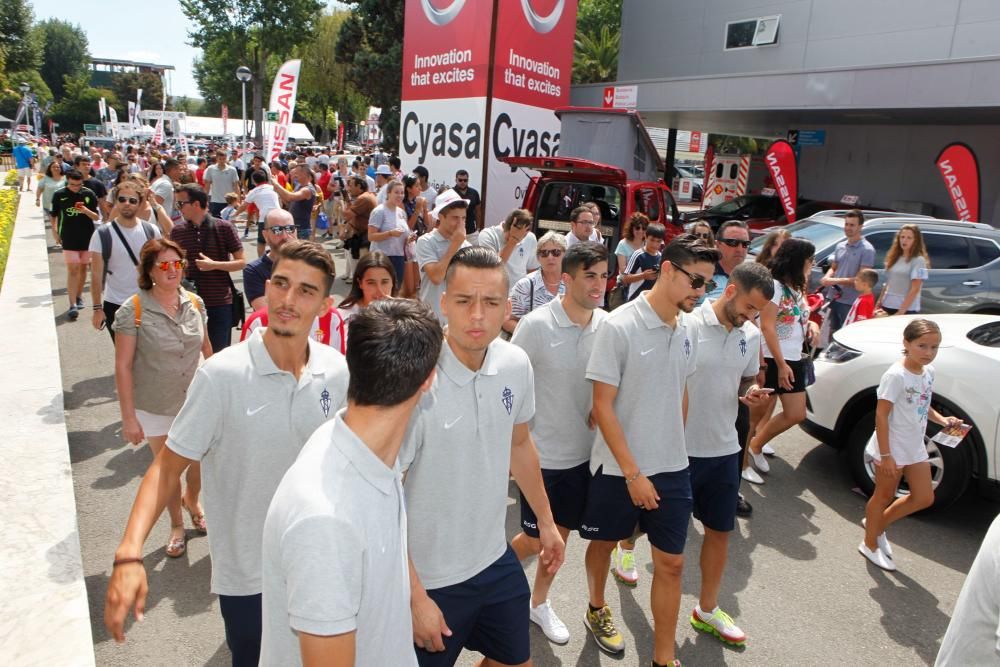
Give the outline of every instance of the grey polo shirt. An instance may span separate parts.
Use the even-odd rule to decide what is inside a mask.
[[[466,581],[498,559],[506,550],[506,520],[512,432],[515,425],[529,422],[535,411],[532,366],[523,350],[498,338],[490,344],[480,371],[472,371],[456,358],[447,341],[442,347],[431,391],[424,396],[412,421],[398,461],[406,474],[404,487],[408,514],[409,555],[425,589],[436,589]]]
[[[310,438],[274,493],[263,529],[263,625],[261,665],[302,665],[297,632],[326,636],[355,632],[355,663],[359,665],[386,665],[413,666],[417,664],[412,638],[409,579],[406,549],[406,518],[398,466],[389,469],[344,422],[342,409],[335,419],[322,424]]]
[[[608,316],[607,312],[596,309],[588,326],[581,328],[570,320],[559,297],[524,316],[510,341],[526,351],[535,374],[536,413],[530,424],[542,468],[559,470],[571,468],[589,461],[595,432],[588,427],[588,420],[592,405],[592,386],[585,376],[598,327]]]
[[[697,341],[698,357],[697,370],[687,380],[689,402],[685,439],[688,455],[696,457],[720,457],[739,452],[740,448],[735,424],[738,408],[739,386],[743,377],[756,377],[760,363],[760,332],[750,321],[728,330],[719,321],[710,301],[706,301],[692,313],[684,316],[689,336]]]
[[[685,445],[682,406],[685,383],[696,367],[697,348],[695,339],[688,334],[682,317],[678,317],[676,330],[664,323],[648,303],[648,292],[612,312],[598,329],[586,374],[587,379],[618,387],[614,408],[623,429],[627,444],[641,472],[646,475],[683,470],[688,464]],[[602,467],[605,475],[624,476],[598,428],[591,456],[591,471],[595,472]]]
[[[833,261],[838,265],[833,277],[841,278],[856,276],[862,267],[873,267],[875,260],[875,251],[873,245],[862,237],[856,243],[849,243],[846,239],[838,244],[834,252]],[[853,285],[840,285],[842,295],[835,301],[851,305],[859,294]]]
[[[447,320],[441,312],[440,299],[445,290],[445,282],[435,285],[426,274],[425,267],[429,264],[438,262],[446,254],[451,241],[435,230],[418,238],[416,244],[416,259],[420,273],[419,299],[432,309],[442,324],[446,324]],[[461,247],[470,246],[466,240]]]
[[[300,379],[276,367],[264,345],[261,332],[256,330],[244,344],[235,345],[211,357],[196,373],[185,402],[168,433],[167,446],[181,456],[201,462],[205,511],[212,522],[208,537],[212,563],[211,592],[222,595],[241,596],[261,593],[261,562],[262,532],[268,505],[280,481],[313,431],[345,405],[348,375],[345,359],[337,350],[309,339],[309,359]]]

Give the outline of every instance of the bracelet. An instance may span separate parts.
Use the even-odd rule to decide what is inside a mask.
[[[93,305],[92,307],[94,311],[103,310],[103,305]]]
[[[766,371],[768,367],[767,367],[766,363],[765,365],[761,365],[759,366],[759,370],[764,370]]]
[[[129,558],[114,559],[113,563],[113,568],[121,565],[133,563],[143,563],[143,557],[133,557]]]
[[[893,455],[890,453],[886,453],[884,454],[880,452],[879,453],[880,458],[889,457],[889,458],[893,458]]]
[[[630,477],[626,478],[625,482],[627,486],[629,485],[641,476],[642,472],[638,472],[636,473]]]

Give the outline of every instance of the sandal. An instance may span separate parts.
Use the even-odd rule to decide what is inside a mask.
[[[182,536],[180,537],[171,537],[166,547],[166,555],[171,558],[178,558],[184,555],[186,551],[186,536]],[[174,526],[171,528],[183,528],[182,524],[181,526]]]
[[[186,502],[182,502],[184,509],[189,513],[193,526],[197,532],[203,535],[207,534],[207,525],[204,513],[202,512],[197,513],[186,504]]]

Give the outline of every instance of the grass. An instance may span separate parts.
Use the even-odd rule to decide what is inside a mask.
[[[19,196],[16,188],[4,187],[0,189],[0,286],[2,286],[7,260],[10,249]],[[4,185],[16,185],[16,171],[8,171]]]

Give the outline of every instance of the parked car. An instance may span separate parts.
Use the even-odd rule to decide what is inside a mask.
[[[683,214],[685,224],[704,220],[708,222],[715,232],[723,222],[730,220],[740,220],[748,225],[752,237],[763,235],[770,228],[787,224],[787,219],[779,198],[768,195],[751,194],[743,195],[709,208]],[[800,198],[796,208],[796,220],[800,221],[822,212],[827,213],[840,210],[845,211],[854,207],[836,202],[804,199]],[[874,209],[865,214],[880,214],[884,212]]]
[[[956,449],[941,446],[929,440],[941,427],[930,422],[925,442],[930,458],[936,507],[944,507],[956,500],[972,484],[978,491],[1000,496],[1000,451],[1000,400],[1000,316],[949,314],[932,318],[942,329],[942,343],[934,363],[935,373],[932,406],[943,414],[957,416],[974,427]],[[874,429],[876,390],[882,375],[889,366],[900,358],[902,332],[908,322],[918,316],[894,316],[864,321],[847,326],[834,334],[832,343],[815,361],[816,382],[807,389],[807,417],[800,427],[813,437],[843,451],[848,468],[858,486],[868,495],[875,489],[873,465],[865,459],[864,449]],[[908,492],[904,482],[899,493]]]
[[[899,228],[905,224],[916,224],[920,227],[930,259],[929,277],[923,284],[921,295],[922,313],[976,313],[1000,315],[1000,231],[986,224],[945,220],[914,215],[891,214],[887,217],[866,219],[861,234],[874,246],[876,254],[874,267],[880,274],[880,280],[875,289],[876,294],[880,291],[885,257]],[[828,270],[835,246],[844,239],[842,214],[821,214],[787,226],[793,236],[811,241],[816,247],[815,263],[810,281],[810,290],[820,289],[820,279]],[[750,257],[755,256],[763,242],[763,238],[757,238],[749,248]]]
[[[691,201],[701,202],[703,197],[703,185],[701,181],[702,175],[687,167],[680,165],[675,165],[673,169],[673,178],[683,178],[698,179],[692,184],[691,191]]]

